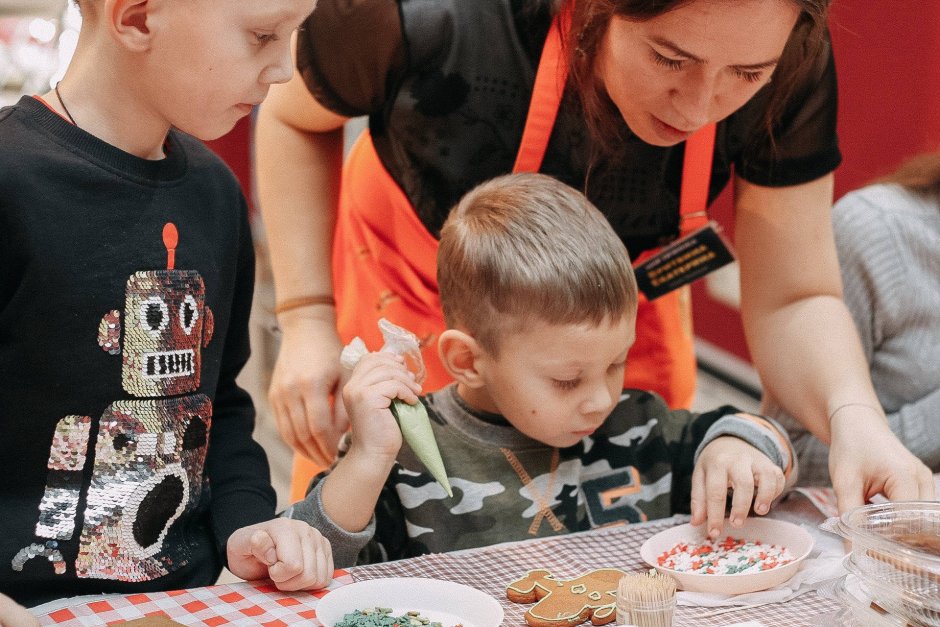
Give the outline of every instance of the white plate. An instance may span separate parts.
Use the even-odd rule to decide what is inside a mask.
[[[784,521],[765,518],[749,517],[740,529],[734,529],[726,520],[722,537],[729,535],[749,541],[759,541],[787,548],[795,559],[788,564],[764,571],[726,575],[715,575],[679,572],[658,566],[657,557],[680,542],[699,543],[705,541],[705,525],[694,527],[688,524],[670,528],[649,538],[640,549],[641,558],[661,573],[669,575],[676,579],[681,590],[732,595],[754,592],[775,587],[789,580],[797,571],[801,563],[813,549],[814,542],[810,533],[797,525]]]
[[[320,599],[316,607],[317,618],[326,627],[331,627],[342,620],[347,613],[368,608],[381,607],[391,608],[395,616],[414,610],[432,621],[440,622],[446,627],[461,624],[465,627],[499,627],[503,618],[503,609],[494,598],[472,587],[452,582],[427,578],[384,578],[357,582],[339,587]]]

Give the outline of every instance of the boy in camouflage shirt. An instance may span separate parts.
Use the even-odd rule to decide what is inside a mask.
[[[729,485],[733,488],[730,525],[739,526],[752,508],[761,515],[794,477],[794,455],[785,433],[769,420],[725,407],[700,415],[670,410],[660,398],[642,390],[621,390],[628,351],[635,337],[637,288],[627,252],[603,215],[583,195],[548,176],[528,174],[499,177],[470,191],[452,212],[442,230],[438,258],[440,294],[448,329],[439,337],[440,355],[456,383],[423,397],[454,493],[450,498],[404,442],[389,408],[393,398],[418,403],[420,388],[400,357],[382,352],[363,356],[342,391],[351,422],[351,435],[332,470],[315,478],[306,500],[294,506],[288,515],[306,519],[329,538],[337,566],[374,562],[583,530],[615,522],[637,522],[691,511],[693,524],[707,523],[713,537],[721,532]]]

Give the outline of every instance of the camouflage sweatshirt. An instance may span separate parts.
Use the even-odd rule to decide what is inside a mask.
[[[478,412],[464,404],[453,385],[422,398],[427,408],[453,490],[450,498],[405,443],[379,497],[372,522],[361,532],[351,533],[335,525],[322,509],[321,484],[328,472],[315,477],[305,500],[291,507],[284,515],[309,521],[331,541],[336,566],[369,563],[579,531],[617,522],[637,522],[689,512],[692,469],[702,447],[720,435],[735,435],[757,447],[784,470],[790,484],[794,479],[792,449],[784,431],[766,419],[740,412],[729,405],[704,414],[669,409],[659,396],[639,390],[626,390],[602,427],[574,446],[558,450],[523,435],[500,416]]]

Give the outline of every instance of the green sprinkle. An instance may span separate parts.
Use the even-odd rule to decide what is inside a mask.
[[[391,616],[393,609],[385,607],[373,607],[347,613],[340,622],[336,623],[335,627],[445,627],[439,622],[432,622],[417,611],[409,611],[401,616]]]

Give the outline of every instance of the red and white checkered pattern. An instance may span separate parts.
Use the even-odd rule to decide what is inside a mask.
[[[281,627],[291,625],[316,625],[316,603],[331,590],[351,582],[352,578],[347,571],[339,570],[334,574],[334,581],[326,590],[314,592],[281,592],[270,582],[243,582],[177,591],[108,596],[98,600],[56,610],[40,617],[42,625],[61,625],[67,627],[110,625],[154,615],[163,615],[183,625],[222,626],[262,625],[268,627]]]

